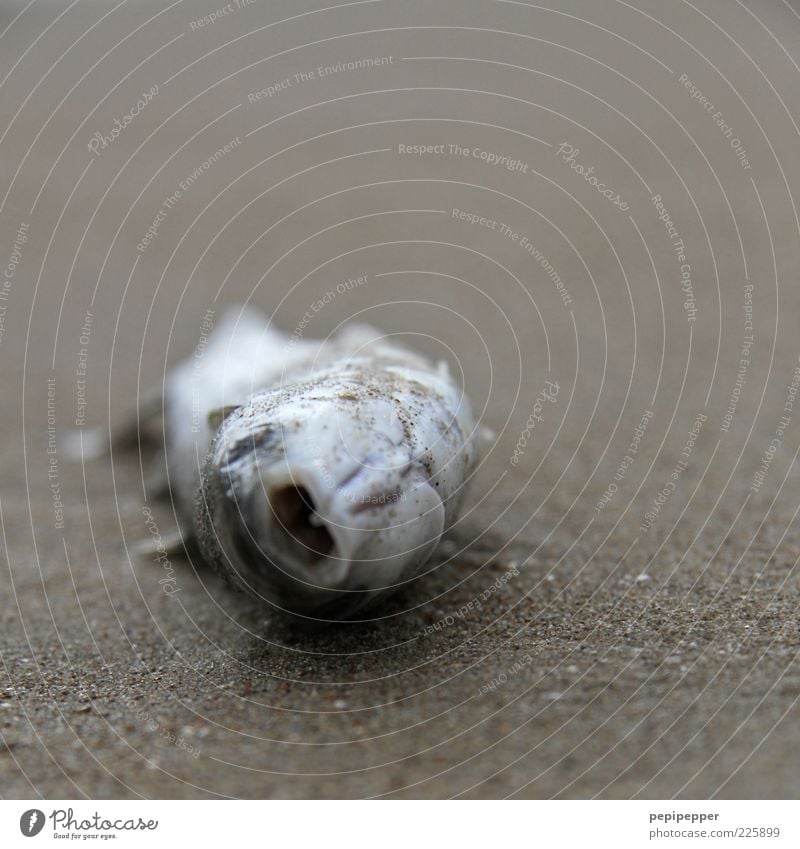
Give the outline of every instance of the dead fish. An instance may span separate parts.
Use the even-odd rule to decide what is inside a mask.
[[[164,398],[166,469],[184,540],[193,535],[205,560],[237,588],[291,613],[330,620],[346,617],[398,589],[420,573],[458,513],[458,505],[476,461],[476,432],[469,402],[443,363],[435,365],[365,325],[349,324],[325,342],[289,337],[271,328],[266,317],[251,308],[232,308],[210,333],[207,344],[167,377]]]

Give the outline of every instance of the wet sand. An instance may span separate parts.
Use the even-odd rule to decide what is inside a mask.
[[[263,4],[196,28],[179,6],[101,56],[160,7],[140,2],[115,13],[67,51],[112,4],[72,10],[22,57],[62,4],[40,3],[15,23],[0,79],[20,60],[3,91],[0,125],[8,130],[0,165],[2,268],[20,251],[3,313],[0,469],[4,578],[0,583],[0,786],[3,798],[406,797],[795,797],[800,786],[798,449],[800,409],[785,410],[798,360],[798,229],[790,198],[800,180],[793,116],[800,114],[797,68],[748,14],[720,2],[703,4],[770,81],[701,15],[647,3],[647,11],[702,48],[702,56],[648,18],[612,5],[585,24],[557,14],[468,4],[363,7],[318,13],[248,36],[253,29],[298,13],[291,3]],[[288,333],[335,283],[364,275],[368,282],[316,312],[306,334],[320,336],[356,314],[388,332],[414,332],[421,350],[450,360],[496,438],[471,487],[463,515],[426,575],[362,622],[307,628],[228,590],[195,559],[173,556],[167,566],[132,549],[149,535],[141,508],[149,505],[162,533],[175,526],[172,508],[147,489],[136,450],[75,462],[81,439],[129,417],[139,392],[162,383],[164,365],[193,354],[206,310],[252,297]],[[779,3],[753,8],[796,62],[800,56],[800,18]],[[681,80],[683,72],[742,138],[751,168]],[[105,135],[153,84],[160,90],[97,155],[86,148],[95,131]],[[192,180],[141,251],[137,247],[180,183],[237,137],[241,139]],[[394,61],[297,82],[299,71],[388,55]],[[670,230],[652,198],[658,193],[685,246],[692,274],[686,287]],[[559,381],[559,395],[519,442],[546,380]],[[592,167],[631,208],[621,211],[572,166]],[[456,144],[472,152],[404,156],[397,145]],[[177,36],[100,104],[107,92],[142,60]],[[335,36],[342,38],[286,53],[238,74],[265,56]],[[499,166],[471,154],[476,150],[510,156]],[[23,6],[5,4],[0,32]],[[406,59],[447,54],[486,61]],[[535,35],[536,43],[475,28]],[[288,86],[259,98],[254,94],[288,79]],[[580,154],[557,153],[565,138]],[[375,89],[412,91],[348,97]]]

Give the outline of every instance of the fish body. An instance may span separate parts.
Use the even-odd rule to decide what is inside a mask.
[[[327,619],[343,618],[394,591],[419,574],[457,514],[458,504],[475,462],[475,427],[468,401],[443,364],[435,365],[364,325],[348,325],[326,342],[290,338],[270,328],[262,314],[249,309],[230,311],[212,332],[205,350],[177,368],[167,379],[165,402],[167,471],[184,536],[194,535],[205,559],[238,588],[292,613]]]

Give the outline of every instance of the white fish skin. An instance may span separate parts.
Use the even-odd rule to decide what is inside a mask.
[[[349,325],[327,342],[295,341],[269,328],[266,319],[254,310],[229,312],[212,333],[202,359],[184,363],[168,379],[165,416],[169,481],[185,533],[194,532],[204,557],[234,585],[289,612],[326,619],[341,619],[395,590],[418,574],[455,518],[461,495],[476,461],[475,428],[469,404],[444,367],[381,339],[378,331],[362,325]]]

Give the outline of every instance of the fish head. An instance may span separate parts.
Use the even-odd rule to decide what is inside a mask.
[[[368,403],[327,403],[317,396],[315,404],[284,404],[269,425],[270,440],[253,441],[252,449],[237,453],[235,474],[228,471],[226,527],[216,536],[230,540],[232,550],[226,553],[247,589],[295,613],[338,619],[387,594],[417,575],[437,546],[445,527],[445,506],[426,455],[418,450],[392,401],[370,398]]]

